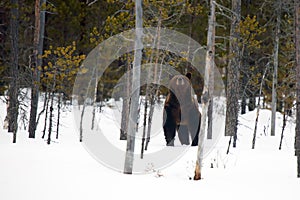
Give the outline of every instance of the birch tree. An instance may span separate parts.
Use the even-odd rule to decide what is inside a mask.
[[[136,124],[138,116],[138,111],[140,91],[140,68],[142,57],[142,51],[143,47],[142,40],[143,29],[142,12],[142,0],[135,0],[135,21],[136,29],[135,48],[132,75],[132,93],[130,107],[129,119],[128,126],[127,145],[125,158],[124,171],[125,174],[132,174],[134,158],[135,135],[136,129]]]
[[[207,46],[206,61],[205,71],[204,84],[202,98],[202,110],[200,134],[198,145],[197,157],[196,164],[194,179],[195,180],[200,180],[201,178],[201,168],[203,156],[204,138],[206,127],[207,115],[210,102],[209,101],[209,96],[211,97],[210,99],[212,99],[212,95],[209,90],[211,88],[209,84],[211,83],[210,80],[210,76],[212,72],[214,65],[214,58],[215,50],[214,46],[215,40],[215,9],[214,0],[210,0],[210,14],[208,24]]]
[[[295,154],[297,157],[297,177],[300,178],[300,2],[298,1],[294,1],[295,11],[295,33],[296,53],[296,123],[295,150]]]

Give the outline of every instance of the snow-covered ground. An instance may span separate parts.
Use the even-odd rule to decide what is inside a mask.
[[[51,200],[70,199],[74,200],[85,199],[140,199],[144,200],[165,199],[245,199],[253,200],[268,199],[279,199],[298,200],[300,196],[300,179],[296,179],[296,158],[294,154],[294,137],[295,123],[293,119],[289,119],[284,135],[282,150],[278,150],[282,124],[282,114],[277,114],[277,123],[276,136],[269,136],[270,128],[270,111],[261,109],[258,127],[256,147],[251,149],[256,110],[240,116],[237,148],[231,148],[230,153],[226,154],[229,138],[221,136],[214,148],[205,158],[202,171],[203,179],[199,181],[189,180],[193,176],[197,147],[192,147],[178,160],[171,165],[158,171],[150,164],[146,170],[154,172],[137,175],[125,175],[100,164],[79,141],[72,109],[70,108],[62,113],[60,134],[58,140],[53,139],[51,146],[41,139],[42,122],[38,127],[36,139],[29,139],[26,131],[20,126],[16,144],[12,144],[12,135],[2,128],[5,115],[5,104],[0,101],[0,200],[42,200],[47,199]],[[111,132],[119,133],[118,125],[114,121],[109,122],[118,107],[104,107],[104,112],[98,116],[101,125],[101,120],[107,120],[102,123],[102,127]],[[164,148],[163,133],[158,130],[149,147],[149,151],[153,148]],[[125,142],[116,139],[116,146],[121,149],[125,147]],[[161,118],[160,112],[154,117]]]

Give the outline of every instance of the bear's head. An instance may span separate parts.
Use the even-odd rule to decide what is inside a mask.
[[[175,96],[178,101],[179,104],[188,104],[192,103],[193,100],[192,95],[191,75],[192,74],[188,72],[186,75],[176,75],[170,80],[169,85],[169,89],[171,94]]]

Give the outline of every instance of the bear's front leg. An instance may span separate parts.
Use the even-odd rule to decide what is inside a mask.
[[[163,127],[166,143],[167,146],[174,146],[174,140],[176,132],[176,122],[172,113],[172,111],[170,107],[169,106],[165,106],[163,115],[164,123]]]

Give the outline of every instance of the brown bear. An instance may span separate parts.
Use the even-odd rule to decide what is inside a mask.
[[[174,140],[177,130],[179,140],[181,144],[190,145],[190,140],[189,135],[191,136],[192,146],[198,146],[198,139],[201,120],[201,115],[198,108],[198,104],[196,99],[192,93],[191,77],[191,73],[187,73],[186,75],[176,75],[170,80],[169,85],[169,91],[164,104],[163,123],[164,121],[163,128],[166,142],[168,146],[174,146]]]

